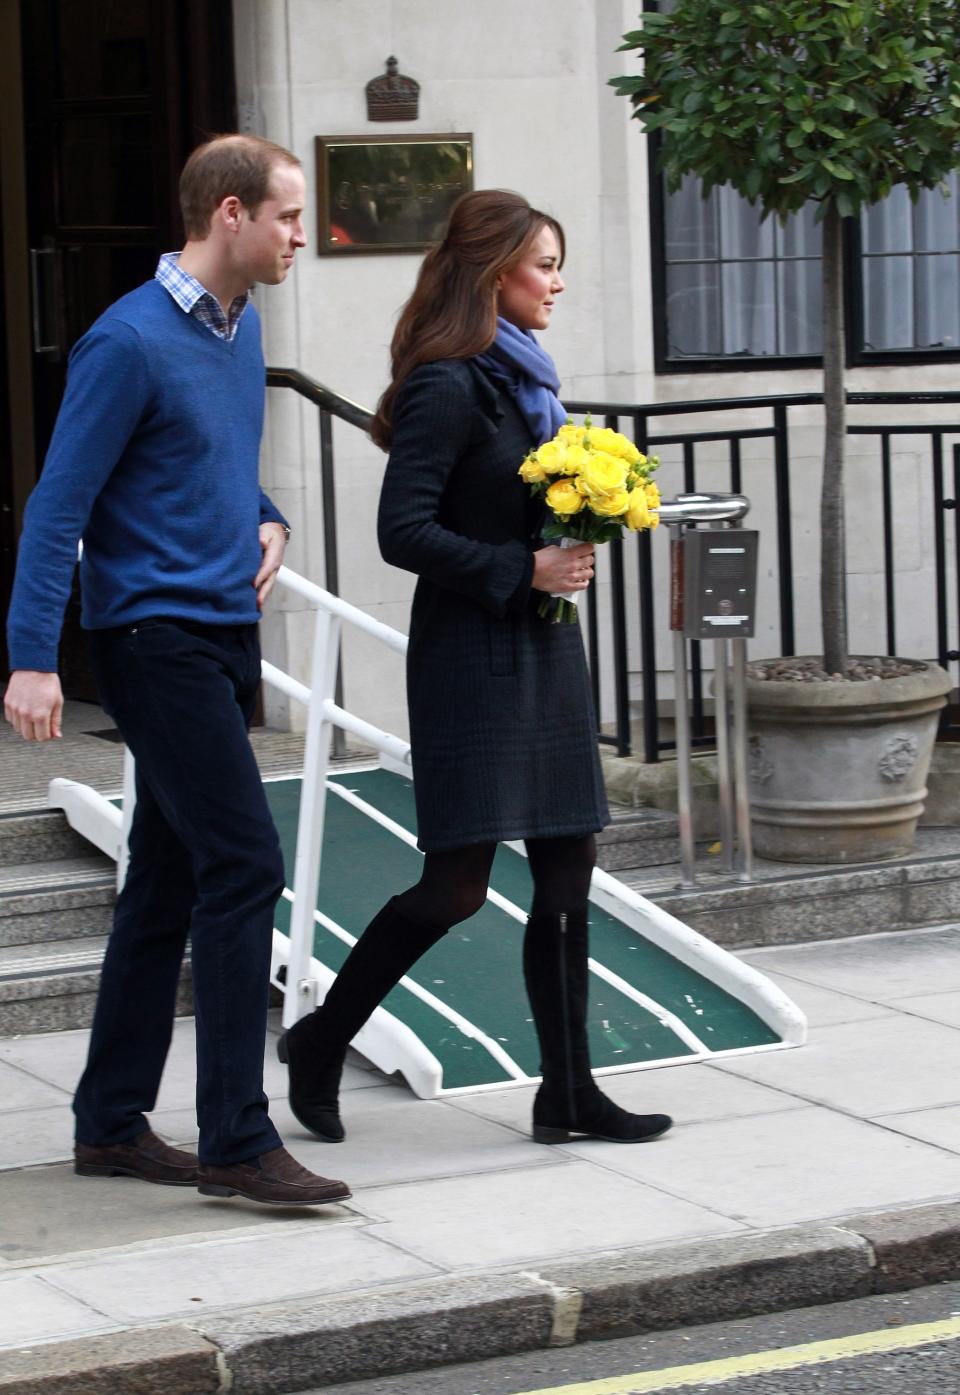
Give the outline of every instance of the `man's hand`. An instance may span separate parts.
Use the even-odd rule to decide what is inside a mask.
[[[24,670],[12,672],[4,698],[4,711],[6,719],[25,740],[43,741],[60,738],[62,734],[63,695],[58,673]]]
[[[276,522],[264,522],[259,529],[259,538],[262,554],[261,566],[253,582],[257,595],[258,608],[262,609],[274,586],[277,572],[282,564],[286,542],[286,533],[283,525]]]

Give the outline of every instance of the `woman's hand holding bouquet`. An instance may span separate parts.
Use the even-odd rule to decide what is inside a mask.
[[[588,416],[583,427],[568,421],[552,440],[533,450],[520,467],[519,473],[535,495],[543,496],[552,519],[543,529],[543,539],[570,550],[570,558],[543,558],[538,569],[535,559],[534,585],[551,580],[558,570],[574,585],[583,585],[593,575],[593,545],[621,537],[624,528],[634,532],[658,526],[659,490],[649,477],[659,464],[657,457],[645,457],[627,437],[609,428],[595,428]],[[576,621],[576,592],[554,592],[542,601],[537,613],[554,621]]]

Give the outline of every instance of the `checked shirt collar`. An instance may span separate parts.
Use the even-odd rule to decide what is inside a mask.
[[[218,300],[191,275],[180,270],[178,263],[180,252],[162,254],[154,276],[165,288],[185,313],[191,315],[220,338],[228,342],[233,340],[242,314],[249,300],[249,293],[235,297],[226,316]]]

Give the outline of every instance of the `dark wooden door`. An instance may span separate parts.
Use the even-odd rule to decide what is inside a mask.
[[[187,152],[212,133],[235,128],[231,0],[23,0],[21,7],[24,109],[24,146],[33,330],[32,361],[36,470],[43,461],[63,392],[69,348],[111,302],[153,275],[160,252],[180,247],[182,236],[177,197],[178,173]],[[95,697],[79,632],[79,601],[76,593],[70,603],[61,651],[61,672],[67,694],[79,698]]]

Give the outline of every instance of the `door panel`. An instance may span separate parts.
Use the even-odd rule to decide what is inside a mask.
[[[182,238],[176,195],[178,172],[189,151],[210,132],[235,128],[230,0],[207,0],[199,7],[187,0],[21,0],[25,175],[33,324],[32,368],[35,441],[34,478],[46,450],[63,392],[69,348],[109,304],[153,275],[159,253],[179,246]],[[79,605],[76,593],[70,603],[61,652],[61,671],[69,696],[94,698],[79,630]]]

